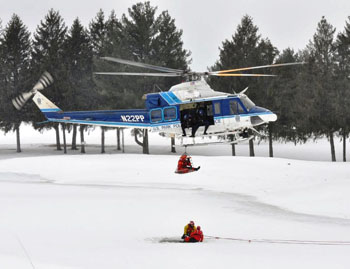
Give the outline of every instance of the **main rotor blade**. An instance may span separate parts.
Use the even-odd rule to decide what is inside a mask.
[[[158,71],[165,72],[173,73],[174,72],[184,72],[184,70],[168,68],[166,67],[162,67],[148,64],[137,62],[127,60],[111,57],[102,57],[100,58],[109,61],[125,64],[133,66],[141,67],[142,68],[146,68]]]
[[[306,64],[303,62],[296,62],[294,63],[286,63],[276,64],[260,66],[249,67],[241,68],[231,69],[227,70],[213,71],[213,73],[217,73],[219,74],[232,72],[243,71],[256,69],[269,68],[273,67],[288,66],[293,65]]]
[[[218,73],[210,73],[209,71],[208,75],[214,76],[227,77],[274,77],[277,75],[265,74],[243,74],[237,73],[239,74],[232,73],[234,74],[230,74],[222,73],[224,74]]]
[[[182,74],[176,73],[138,73],[120,72],[96,72],[93,74],[100,75],[118,75],[135,76],[145,76],[162,77],[177,77],[182,76]]]

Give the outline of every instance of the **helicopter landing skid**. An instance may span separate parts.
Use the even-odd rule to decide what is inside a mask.
[[[219,135],[213,134],[203,135],[196,137],[180,137],[180,145],[185,147],[190,146],[201,146],[219,144],[236,144],[241,143],[245,141],[248,141],[254,138],[254,135],[246,136],[247,137],[242,137],[239,133],[235,132],[236,133],[227,133]],[[216,137],[215,141],[211,138],[213,138]]]

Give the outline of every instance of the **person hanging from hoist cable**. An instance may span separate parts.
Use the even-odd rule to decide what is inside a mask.
[[[193,166],[191,159],[191,157],[185,153],[181,155],[179,160],[178,163],[177,169],[175,172],[175,173],[179,173],[181,174],[190,172],[197,171],[200,169],[200,166],[196,168],[194,167]]]

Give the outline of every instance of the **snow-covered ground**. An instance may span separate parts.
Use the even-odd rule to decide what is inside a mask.
[[[23,153],[15,154],[15,139],[14,135],[0,136],[0,269],[34,268],[38,269],[75,268],[223,268],[349,268],[350,262],[348,256],[350,245],[289,244],[245,242],[206,237],[204,243],[192,244],[163,242],[169,239],[179,239],[187,222],[193,220],[202,227],[205,236],[239,239],[268,239],[279,240],[350,241],[350,173],[349,163],[329,162],[329,143],[325,140],[304,145],[276,144],[274,150],[276,158],[268,158],[268,146],[263,142],[255,148],[257,157],[249,158],[247,145],[237,145],[237,157],[232,157],[230,146],[210,146],[187,149],[193,156],[194,164],[202,166],[198,172],[185,175],[174,174],[179,154],[184,150],[177,146],[177,154],[170,153],[170,141],[152,134],[150,140],[150,155],[136,154],[141,152],[141,148],[134,144],[132,137],[125,133],[125,153],[116,150],[115,131],[107,131],[107,154],[99,154],[100,133],[98,129],[87,136],[87,154],[69,151],[67,155],[54,150],[54,133],[47,132],[42,135],[26,127],[22,131]],[[337,158],[341,158],[340,142],[337,146]]]

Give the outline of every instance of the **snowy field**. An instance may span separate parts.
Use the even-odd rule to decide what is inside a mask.
[[[237,156],[232,158],[230,146],[204,146],[186,150],[193,156],[194,166],[202,166],[198,172],[185,175],[174,174],[179,155],[183,153],[182,147],[176,147],[177,153],[170,153],[170,141],[157,135],[150,135],[150,155],[144,155],[126,131],[125,136],[125,153],[116,150],[115,130],[106,132],[107,154],[99,154],[100,129],[87,135],[87,154],[83,155],[69,150],[67,156],[54,148],[54,132],[38,133],[25,126],[22,131],[22,154],[15,153],[15,138],[14,134],[0,135],[0,269],[51,269],[168,268],[261,268],[265,269],[314,268],[350,268],[350,172],[349,163],[341,163],[341,143],[336,144],[338,163],[330,162],[329,143],[325,140],[304,145],[274,144],[275,158],[268,158],[268,145],[262,142],[255,147],[257,157],[250,159],[247,145],[237,145]],[[202,227],[205,238],[204,243],[190,244],[169,242],[180,238],[189,219]],[[273,240],[269,243],[255,241],[261,239]]]

